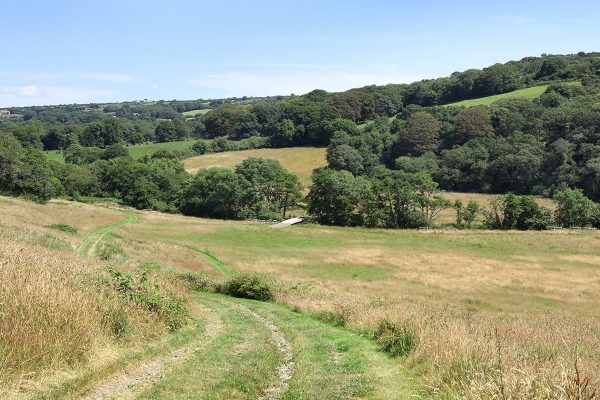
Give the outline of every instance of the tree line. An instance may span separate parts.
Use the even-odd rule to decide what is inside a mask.
[[[158,153],[137,161],[132,159],[128,154],[115,152],[113,158],[105,157],[86,164],[50,162],[39,149],[23,147],[12,134],[0,133],[0,193],[30,197],[42,202],[60,196],[78,200],[90,197],[112,198],[124,204],[141,209],[150,209],[202,217],[229,219],[281,219],[304,208],[315,221],[327,225],[376,227],[387,228],[414,228],[433,225],[442,210],[453,207],[456,211],[456,228],[472,228],[481,221],[479,226],[490,229],[549,229],[555,225],[570,227],[600,226],[600,206],[585,196],[581,190],[564,188],[556,192],[557,209],[554,213],[538,204],[531,196],[508,194],[494,198],[488,208],[471,201],[465,206],[459,201],[452,203],[444,198],[442,191],[430,175],[423,173],[409,173],[380,168],[373,175],[355,175],[345,170],[337,170],[327,167],[314,170],[309,194],[304,198],[302,194],[303,189],[297,177],[286,170],[278,161],[258,158],[249,158],[237,165],[234,170],[217,167],[202,170],[192,176],[185,171],[181,160]]]
[[[44,164],[36,149],[63,149],[68,166],[49,165],[56,193],[88,193],[70,189],[64,178],[78,168],[91,171],[99,188],[90,195],[119,197],[130,188],[118,188],[105,182],[100,172],[129,156],[125,144],[199,139],[190,149],[179,154],[164,151],[144,160],[127,162],[132,177],[141,177],[161,159],[171,159],[172,164],[185,155],[274,146],[328,145],[327,158],[329,171],[314,176],[313,193],[323,181],[333,189],[356,185],[350,203],[364,211],[354,210],[342,218],[311,202],[317,194],[307,198],[308,208],[325,223],[396,227],[415,226],[421,223],[427,196],[422,185],[434,185],[443,190],[489,193],[513,193],[518,196],[537,195],[552,197],[569,189],[577,189],[593,201],[600,201],[600,111],[597,100],[600,90],[600,55],[596,53],[579,53],[575,55],[534,57],[407,85],[370,86],[338,93],[316,90],[305,95],[286,98],[216,101],[209,104],[213,109],[201,117],[185,119],[178,115],[171,119],[137,120],[114,116],[85,123],[46,124],[34,118],[23,124],[3,123],[0,128],[6,140],[19,145],[19,157],[29,160],[31,174]],[[542,82],[553,82],[538,99],[515,98],[498,101],[489,106],[463,107],[438,105],[446,102],[488,94],[502,93]],[[157,202],[159,209],[179,210],[172,197]],[[231,215],[246,217],[248,208],[239,203]],[[172,103],[177,110],[200,106],[191,102]],[[467,218],[474,211],[466,205],[460,214]],[[15,190],[20,193],[37,192],[37,188]],[[141,104],[122,104],[126,108],[146,106]],[[410,194],[414,191],[420,193],[418,201]],[[158,190],[150,186],[140,192]],[[107,108],[106,112],[117,113],[117,109]],[[167,104],[160,102],[147,107]]]

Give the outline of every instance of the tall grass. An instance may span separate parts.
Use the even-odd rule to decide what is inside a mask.
[[[102,333],[101,318],[94,293],[78,285],[79,278],[76,274],[82,270],[69,263],[60,263],[58,257],[42,250],[29,248],[10,242],[0,240],[1,255],[0,266],[0,376],[5,377],[21,372],[30,372],[50,367],[57,367],[82,360],[91,348],[95,339]],[[51,265],[55,261],[57,265]]]
[[[144,293],[153,301],[152,306],[123,295],[113,284],[111,274],[100,261],[76,256],[70,253],[45,248],[18,241],[0,238],[0,391],[14,386],[15,382],[35,378],[46,372],[82,365],[103,348],[124,348],[166,332],[182,325],[187,315],[187,309],[182,294],[184,289],[159,277],[149,278],[149,271],[143,276],[152,286]],[[121,265],[125,270],[134,266]],[[174,326],[174,316],[178,318]]]
[[[275,301],[289,305],[295,309],[322,315],[335,312],[341,308],[345,310],[345,327],[362,332],[369,332],[390,354],[403,357],[404,361],[412,366],[422,380],[427,397],[439,398],[482,399],[595,399],[600,390],[600,318],[583,317],[559,310],[537,315],[518,315],[486,311],[465,310],[457,307],[426,305],[408,298],[392,302],[365,298],[359,294],[345,293],[327,294],[313,290],[297,290],[281,284],[275,294]]]

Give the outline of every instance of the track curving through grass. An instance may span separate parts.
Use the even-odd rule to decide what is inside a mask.
[[[138,213],[129,211],[122,212],[128,217],[121,221],[112,224],[100,226],[85,236],[83,240],[76,250],[78,254],[85,255],[93,255],[99,244],[101,244],[111,232],[114,228],[135,223],[138,218]]]
[[[230,267],[207,250],[202,250],[192,246],[186,245],[182,247],[184,247],[202,256],[207,259],[212,266],[222,275],[226,277],[233,275],[233,272]]]
[[[200,351],[193,353],[182,362],[170,365],[161,373],[163,377],[160,381],[148,386],[134,398],[143,399],[187,399],[292,400],[325,399],[331,400],[354,399],[390,400],[411,398],[415,393],[411,377],[396,360],[381,352],[376,344],[369,339],[347,330],[324,322],[308,314],[298,313],[278,304],[233,298],[218,294],[200,292],[195,295],[198,303],[213,310],[223,322],[221,334]],[[275,344],[273,326],[290,347],[282,351],[286,344]]]
[[[279,304],[234,298],[220,294],[200,292],[193,296],[203,312],[198,317],[204,330],[196,332],[190,342],[157,357],[144,360],[104,379],[87,392],[87,398],[110,399],[116,398],[143,399],[190,399],[299,400],[319,398],[337,399],[404,399],[414,396],[415,386],[409,374],[400,363],[381,351],[375,342],[354,332],[326,323],[309,314],[299,313]],[[115,227],[135,223],[139,215],[133,212],[125,212],[128,218],[117,223],[99,227],[87,235],[77,250],[81,254],[93,255],[96,249]],[[186,245],[178,244],[206,258],[223,277],[234,275],[232,269],[209,251]]]

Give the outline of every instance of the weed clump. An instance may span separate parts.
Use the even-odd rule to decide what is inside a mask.
[[[65,224],[51,224],[44,227],[48,228],[53,229],[68,233],[76,233],[78,232],[78,228],[71,225]]]
[[[132,274],[124,273],[113,267],[109,267],[108,270],[110,276],[109,285],[123,298],[127,301],[135,304],[157,315],[167,326],[172,332],[184,326],[189,315],[189,310],[184,299],[170,292],[166,293],[161,292],[158,282],[149,280],[149,270],[145,270],[139,274]]]
[[[217,282],[211,277],[208,274],[204,273],[185,272],[178,274],[178,277],[190,290],[208,292],[218,292],[219,286]]]
[[[318,317],[323,320],[336,326],[345,327],[349,322],[351,314],[351,310],[345,306],[338,306],[332,311],[325,311],[318,313]]]
[[[237,274],[229,279],[220,286],[220,292],[234,297],[258,300],[261,301],[268,301],[273,299],[273,293],[271,281],[263,275],[256,273],[249,274]]]
[[[127,258],[127,254],[124,249],[117,245],[109,243],[105,243],[99,250],[97,256],[102,260],[106,261],[120,258],[123,259]]]
[[[416,343],[416,337],[414,331],[408,327],[400,327],[387,319],[382,319],[379,324],[373,335],[376,340],[381,344],[383,350],[393,356],[407,356],[412,350]]]

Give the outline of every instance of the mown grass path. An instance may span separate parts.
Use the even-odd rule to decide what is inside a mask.
[[[215,256],[208,251],[199,249],[195,247],[186,245],[185,247],[194,252],[202,256],[207,259],[212,266],[220,273],[226,277],[233,275],[232,269]]]
[[[114,228],[121,226],[135,223],[138,218],[138,214],[130,211],[125,211],[124,213],[127,217],[126,219],[112,224],[100,226],[85,236],[81,244],[77,248],[77,253],[83,255],[93,255],[98,246]]]
[[[221,335],[200,351],[193,354],[181,363],[174,364],[165,370],[163,379],[145,390],[135,398],[146,399],[242,399],[246,400],[265,399],[299,400],[318,399],[369,399],[384,400],[410,398],[413,393],[412,383],[408,375],[396,361],[380,351],[372,341],[347,330],[330,325],[306,314],[298,313],[277,304],[232,298],[217,294],[197,293],[198,302],[218,313],[224,325]],[[289,365],[290,361],[273,342],[272,333],[265,325],[265,320],[277,327],[293,349],[293,375],[289,374],[282,387],[281,366]]]
[[[110,376],[87,392],[86,399],[238,399],[251,400],[365,399],[381,400],[410,398],[415,392],[408,372],[396,361],[381,351],[373,341],[348,330],[326,323],[309,314],[297,313],[282,305],[235,298],[213,293],[195,293],[201,311],[198,323],[205,332],[197,332],[189,342],[160,356],[139,362]],[[78,249],[78,253],[90,255],[115,227],[134,223],[138,217],[137,213],[125,212],[128,218],[117,223],[100,227],[88,234]],[[207,251],[185,245],[183,246],[205,257],[218,272],[227,278],[234,273],[226,264]]]
[[[202,316],[203,331],[198,333],[191,341],[173,351],[139,363],[130,365],[102,382],[85,395],[81,400],[120,399],[130,399],[134,397],[146,388],[160,381],[165,370],[178,363],[182,363],[196,352],[200,351],[220,335],[223,328],[223,322],[211,308],[199,305]]]

